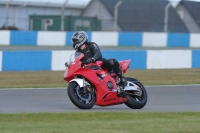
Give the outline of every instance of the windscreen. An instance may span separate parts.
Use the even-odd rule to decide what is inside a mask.
[[[71,54],[69,62],[69,65],[75,61],[78,57],[82,55],[82,53],[78,52],[74,52],[76,53]]]

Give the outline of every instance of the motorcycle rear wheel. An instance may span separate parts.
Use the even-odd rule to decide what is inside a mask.
[[[71,82],[70,82],[68,86],[68,95],[72,103],[77,107],[81,109],[90,109],[94,106],[95,102],[95,96],[94,92],[88,93],[90,92],[86,93],[83,91],[83,87],[80,87],[77,82],[73,82],[75,81]]]
[[[126,77],[127,81],[133,82],[131,83],[137,84],[139,88],[142,92],[142,95],[141,96],[131,95],[127,95],[128,101],[124,104],[131,108],[134,109],[140,109],[144,107],[146,105],[147,101],[147,93],[145,87],[141,84],[143,83],[141,83],[137,80],[133,78],[127,78]]]

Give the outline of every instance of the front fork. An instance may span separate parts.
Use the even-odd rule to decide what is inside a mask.
[[[83,87],[84,93],[89,93],[87,92],[91,93],[93,92],[93,91],[92,87],[90,83],[88,83],[87,79],[86,81],[84,77],[80,78],[75,78],[70,81],[71,82],[75,81],[76,82],[77,82],[80,87]]]
[[[83,78],[83,87],[84,93],[87,93],[88,91],[89,86],[88,88],[88,82],[86,81],[84,77]]]

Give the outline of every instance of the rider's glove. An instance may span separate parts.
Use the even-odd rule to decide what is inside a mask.
[[[67,62],[65,63],[65,67],[68,67],[69,66]]]
[[[88,58],[87,61],[89,63],[94,63],[95,61],[95,59],[93,58]]]

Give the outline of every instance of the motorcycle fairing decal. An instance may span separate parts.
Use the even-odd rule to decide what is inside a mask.
[[[115,97],[114,98],[106,99],[105,98],[104,102],[109,102],[115,100],[117,100]]]
[[[119,97],[116,92],[114,92],[110,91],[110,92],[106,94],[106,98],[105,95],[101,98],[99,97],[95,98],[98,100],[96,100],[95,105],[102,106],[106,106],[118,104],[121,104],[127,101],[129,99],[125,98]]]

